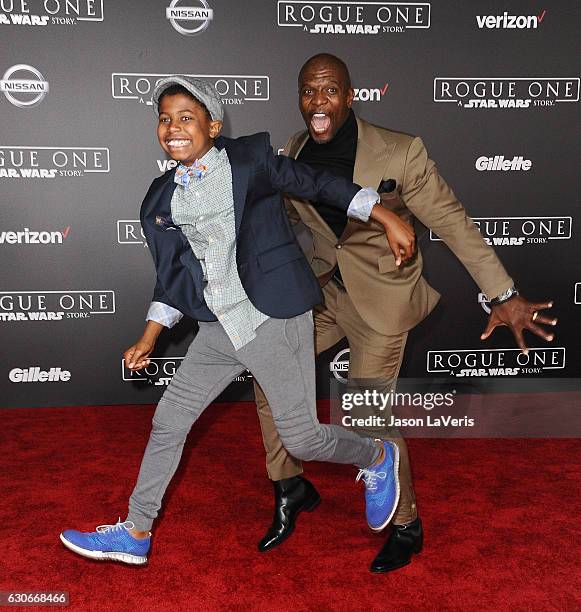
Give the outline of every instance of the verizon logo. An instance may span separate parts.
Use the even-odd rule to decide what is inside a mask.
[[[354,100],[364,102],[378,102],[382,100],[382,96],[386,94],[388,87],[388,82],[383,87],[379,88],[354,88]]]
[[[26,228],[22,231],[0,231],[0,244],[61,244],[69,235],[71,227],[67,226],[63,231],[34,231]]]
[[[506,11],[501,15],[482,15],[476,16],[476,21],[479,29],[536,29],[542,22],[546,15],[546,10],[542,10],[539,15],[509,15]]]

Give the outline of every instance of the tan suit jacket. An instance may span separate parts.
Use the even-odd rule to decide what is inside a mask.
[[[446,183],[439,175],[420,138],[378,127],[358,118],[358,139],[353,179],[355,183],[377,189],[382,181],[395,178],[398,194],[382,194],[382,204],[404,217],[415,217],[444,241],[466,268],[482,291],[489,297],[495,297],[514,284],[491,247],[484,242],[480,233]],[[288,203],[289,214],[294,221],[302,220],[312,233],[312,241],[305,252],[322,285],[328,280],[337,264],[348,293],[361,317],[376,331],[388,335],[400,333],[411,329],[427,316],[435,306],[440,296],[422,276],[422,256],[420,250],[411,261],[398,269],[382,227],[375,222],[364,223],[349,218],[345,231],[339,240],[314,207],[307,201],[291,198]],[[309,137],[304,130],[292,137],[284,148],[284,154],[296,158]]]

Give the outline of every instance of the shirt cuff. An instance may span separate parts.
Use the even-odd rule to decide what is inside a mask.
[[[162,302],[153,301],[151,303],[146,316],[146,321],[150,320],[159,323],[167,328],[171,328],[180,321],[183,315],[180,311]]]
[[[359,190],[352,200],[347,211],[347,216],[357,219],[364,222],[368,222],[373,206],[380,202],[380,196],[374,189],[367,187]]]

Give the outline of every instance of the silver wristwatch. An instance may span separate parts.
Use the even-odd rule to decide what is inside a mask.
[[[494,298],[489,301],[492,306],[501,304],[505,302],[518,295],[519,295],[519,291],[513,286],[508,289]]]

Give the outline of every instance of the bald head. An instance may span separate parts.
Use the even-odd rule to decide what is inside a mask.
[[[349,71],[345,62],[336,56],[328,53],[321,53],[313,56],[304,63],[298,75],[298,84],[300,89],[304,74],[311,71],[316,71],[326,67],[333,69],[342,80],[347,89],[351,88],[351,81]]]
[[[349,116],[354,94],[351,84],[349,72],[345,63],[334,55],[323,53],[314,56],[307,60],[300,70],[298,79],[299,93],[299,104],[300,110],[311,137],[316,143],[323,144],[331,141],[339,129],[345,122]]]

